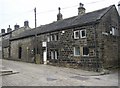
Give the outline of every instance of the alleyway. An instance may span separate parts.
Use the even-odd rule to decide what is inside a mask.
[[[11,69],[11,70],[19,72],[19,73],[8,75],[0,76],[0,79],[2,76],[2,85],[5,86],[118,86],[118,74],[117,72],[111,73],[107,75],[99,75],[99,73],[93,72],[85,71],[78,69],[66,68],[62,67],[58,67],[47,65],[36,64],[21,62],[6,60],[2,60],[2,66],[3,64],[4,68]]]

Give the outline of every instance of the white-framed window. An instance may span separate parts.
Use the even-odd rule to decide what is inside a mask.
[[[54,52],[52,50],[50,53],[51,55],[51,59],[54,59]]]
[[[50,40],[53,41],[57,41],[58,39],[58,34],[53,34],[50,36]]]
[[[50,42],[50,36],[47,36],[47,42]]]
[[[112,27],[112,31],[111,29],[110,34],[112,34],[114,36],[118,36],[118,29],[114,27]]]
[[[89,56],[89,48],[87,47],[83,47],[83,56]]]
[[[54,37],[55,41],[59,40],[58,39],[58,34],[55,34]]]
[[[57,51],[53,52],[55,53],[55,59],[58,59],[58,52]]]
[[[51,41],[54,41],[54,35],[52,33],[51,37]]]
[[[86,38],[86,30],[84,29],[85,30],[80,30],[80,37],[82,38]]]
[[[80,35],[79,30],[75,31],[74,32],[74,39],[79,39]]]
[[[42,42],[42,47],[46,47],[47,46],[47,42]]]
[[[74,47],[74,56],[80,56],[80,47]]]
[[[54,50],[56,51],[51,51],[50,53],[51,55],[51,59],[58,59],[58,51]]]

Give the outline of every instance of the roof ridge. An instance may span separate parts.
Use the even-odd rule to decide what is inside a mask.
[[[116,5],[111,5],[108,7],[106,7],[106,9],[103,13],[97,20],[100,20],[110,9],[114,6]],[[104,7],[103,9],[105,9]],[[101,10],[102,10],[102,9],[101,8]]]
[[[24,33],[20,33],[22,34],[16,38],[15,39],[22,37],[27,37],[28,36],[36,34],[35,33],[36,30],[37,32],[37,34],[46,33],[60,30],[64,30],[63,29],[72,27],[84,25],[92,22],[96,22],[100,20],[111,8],[114,8],[112,7],[116,5],[111,5],[111,6],[96,10],[85,14],[81,16],[77,16],[79,15],[67,18],[57,21],[43,25],[36,28],[37,29],[33,28],[31,31],[30,29],[28,34]],[[27,30],[23,32],[28,32],[28,30]]]

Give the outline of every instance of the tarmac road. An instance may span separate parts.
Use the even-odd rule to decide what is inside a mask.
[[[20,73],[13,74],[3,75],[5,76],[0,76],[0,78],[2,77],[2,86],[118,86],[118,72],[113,72],[109,74],[105,75],[100,75],[100,73],[93,72],[89,71],[86,71],[78,69],[66,68],[62,67],[58,67],[47,65],[39,64],[35,64],[23,62],[14,61],[6,60],[0,60],[1,61],[2,61],[3,70],[7,68],[8,69],[19,72]]]

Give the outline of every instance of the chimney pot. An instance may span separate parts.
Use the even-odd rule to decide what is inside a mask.
[[[10,28],[10,24],[8,29],[7,27],[7,33],[11,31],[13,29]]]
[[[14,27],[15,30],[19,29],[19,25],[16,24]]]
[[[85,13],[85,11],[84,4],[80,3],[79,6],[78,11],[78,15],[84,15]]]
[[[5,29],[1,29],[1,33],[5,33]]]
[[[29,27],[29,22],[28,21],[24,21],[24,27]]]
[[[59,6],[58,8],[59,12],[57,16],[57,21],[63,19],[62,16],[61,11],[60,13],[61,8]]]

